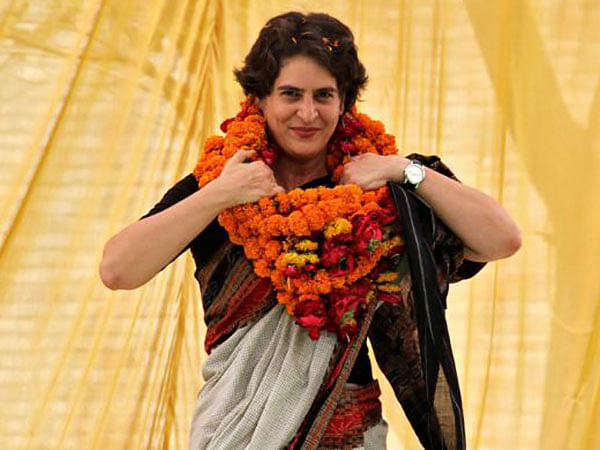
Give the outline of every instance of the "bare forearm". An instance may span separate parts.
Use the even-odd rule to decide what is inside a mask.
[[[467,259],[478,261],[490,261],[510,256],[517,251],[521,244],[520,230],[501,205],[485,193],[455,181],[431,169],[426,168],[426,176],[416,192],[434,209],[436,215],[465,243]],[[394,164],[394,172],[391,177],[396,181],[402,181],[404,177],[403,171],[405,163]]]
[[[100,275],[105,285],[112,289],[135,289],[150,280],[166,265],[217,216],[219,212],[228,207],[227,198],[218,184],[210,183],[199,191],[161,212],[131,224],[115,235],[106,243],[100,268]]]

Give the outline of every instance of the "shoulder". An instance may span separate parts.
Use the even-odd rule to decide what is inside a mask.
[[[140,220],[147,217],[162,211],[167,208],[184,199],[199,190],[198,184],[194,175],[191,173],[180,179],[166,191],[160,200],[153,208],[140,218]]]

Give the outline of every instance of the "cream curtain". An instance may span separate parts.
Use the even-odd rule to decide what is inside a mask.
[[[464,182],[497,197],[522,227],[524,246],[514,258],[490,264],[475,279],[452,286],[448,317],[463,395],[469,449],[600,449],[600,208],[600,3],[588,0],[448,0],[344,1],[106,0],[0,0],[0,449],[72,448],[90,449],[186,448],[193,403],[201,382],[203,327],[199,296],[190,255],[183,256],[145,286],[133,291],[109,291],[99,281],[98,268],[104,241],[147,211],[169,186],[192,170],[204,138],[218,131],[219,121],[235,112],[242,95],[232,76],[267,18],[289,9],[324,10],[345,21],[355,31],[360,55],[371,77],[361,110],[382,119],[404,150],[440,155]],[[386,383],[384,412],[391,425],[389,449],[421,448]]]

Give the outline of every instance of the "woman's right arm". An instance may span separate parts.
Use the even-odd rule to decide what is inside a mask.
[[[102,260],[99,271],[103,283],[110,289],[134,289],[141,286],[150,280],[176,257],[182,249],[207,227],[221,211],[238,204],[255,201],[264,196],[270,196],[283,190],[275,181],[271,170],[261,161],[245,164],[245,160],[255,153],[248,151],[239,151],[229,160],[220,176],[193,194],[161,212],[145,218],[129,225],[108,240],[104,247]]]

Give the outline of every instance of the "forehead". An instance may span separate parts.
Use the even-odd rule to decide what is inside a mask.
[[[283,85],[292,85],[304,89],[319,89],[328,87],[336,89],[337,85],[335,78],[328,70],[312,58],[302,55],[293,56],[282,61],[279,74],[274,83],[274,88]]]

